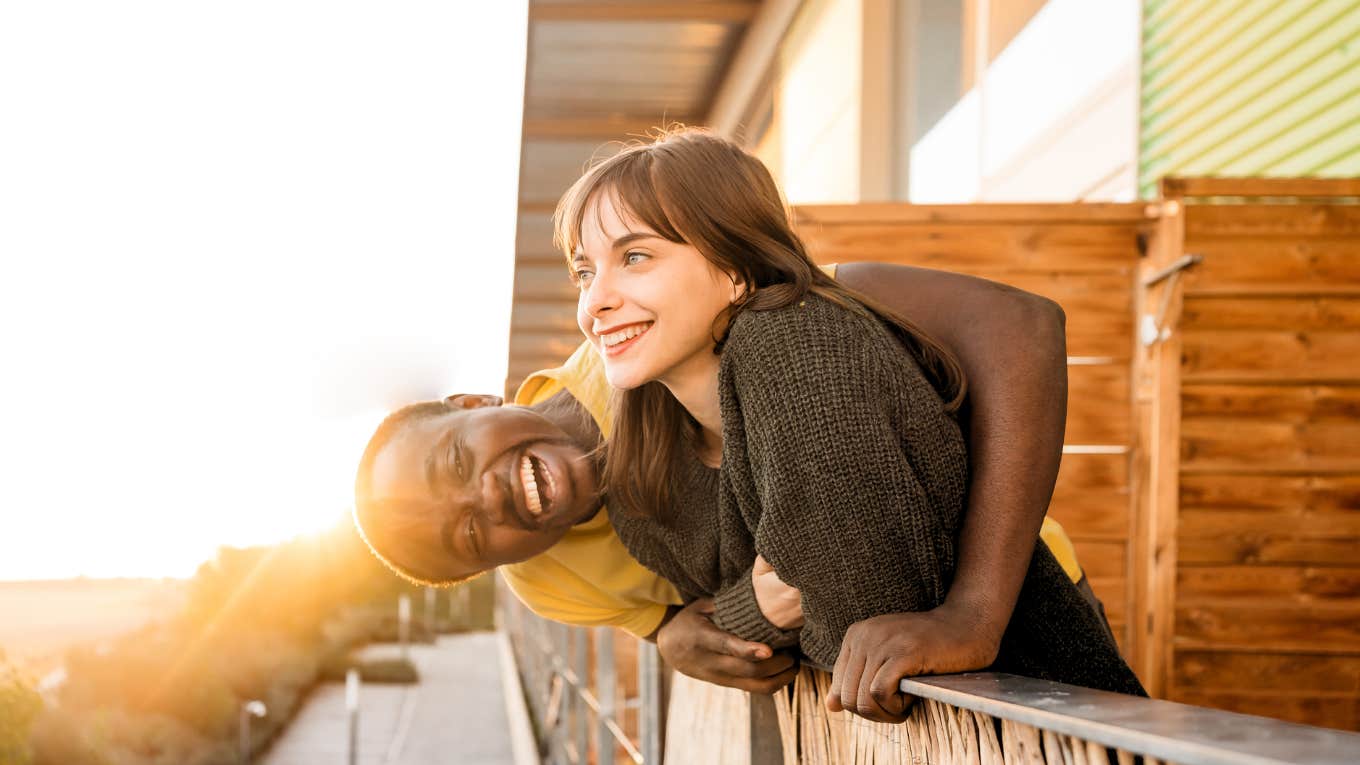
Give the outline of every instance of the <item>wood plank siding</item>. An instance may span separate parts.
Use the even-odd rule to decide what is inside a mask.
[[[1166,691],[1171,700],[1360,731],[1360,236],[1360,208],[1351,197],[1338,204],[1303,200],[1293,203],[1184,204],[1184,252],[1203,256],[1203,262],[1185,272],[1179,330],[1184,345],[1181,363],[1178,517],[1176,527],[1175,606]],[[1201,190],[1220,198],[1233,193],[1230,182]],[[1316,181],[1312,188],[1293,188],[1312,197],[1329,186]],[[1241,190],[1267,194],[1273,190],[1254,181]],[[1329,187],[1346,193],[1345,181]]]

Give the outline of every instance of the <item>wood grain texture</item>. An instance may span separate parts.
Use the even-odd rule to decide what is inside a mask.
[[[1206,601],[1234,601],[1247,602],[1268,601],[1287,604],[1305,605],[1326,602],[1342,603],[1360,599],[1360,567],[1340,566],[1198,564],[1179,567],[1177,589],[1183,603]]]
[[[1201,238],[1216,237],[1240,238],[1251,237],[1285,237],[1289,238],[1324,237],[1347,237],[1360,235],[1360,205],[1322,204],[1291,204],[1186,205],[1186,250],[1193,252]]]
[[[1212,691],[1216,690],[1275,691],[1291,694],[1303,687],[1313,692],[1360,695],[1360,655],[1306,655],[1283,653],[1204,651],[1182,651],[1176,657],[1177,687],[1182,690]]]
[[[1191,197],[1315,197],[1360,196],[1360,179],[1352,178],[1266,178],[1244,177],[1213,177],[1181,178],[1168,176],[1161,179],[1158,185],[1162,198]]]
[[[1134,267],[1137,255],[1135,235],[1127,226],[1064,224],[1018,224],[1000,225],[983,223],[965,226],[942,224],[894,225],[890,224],[826,225],[799,230],[813,257],[819,262],[846,262],[857,260],[900,262],[965,272],[989,268],[1016,271],[1102,272]]]
[[[1131,445],[1132,437],[1130,375],[1126,364],[1070,366],[1068,370],[1068,409],[1065,442],[1071,444]]]
[[[1360,654],[1360,603],[1292,605],[1284,603],[1258,602],[1254,600],[1225,603],[1177,603],[1174,639],[1179,650],[1215,648],[1282,652]]]
[[[1282,382],[1309,383],[1347,382],[1360,379],[1360,333],[1352,331],[1245,331],[1185,329],[1184,334],[1184,376],[1186,382],[1252,382],[1266,384]]]
[[[1289,296],[1345,292],[1360,292],[1360,242],[1353,237],[1250,238],[1204,238],[1190,244],[1186,250],[1203,256],[1203,261],[1185,272],[1186,296],[1271,294]]]
[[[1346,695],[1322,695],[1314,691],[1297,692],[1287,695],[1282,692],[1270,691],[1255,693],[1240,691],[1223,691],[1209,692],[1175,689],[1169,697],[1174,701],[1253,715],[1264,716],[1305,724],[1353,731],[1360,730],[1360,699]]]

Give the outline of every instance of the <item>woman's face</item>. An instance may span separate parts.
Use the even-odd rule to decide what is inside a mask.
[[[741,294],[738,285],[692,246],[671,242],[615,206],[610,194],[600,194],[584,217],[580,246],[572,261],[579,284],[578,325],[602,357],[608,382],[616,388],[630,389],[655,379],[673,389],[689,380],[716,375],[717,360],[713,354],[715,318]]]
[[[531,409],[499,406],[495,397],[469,396],[450,399],[455,404],[448,414],[409,424],[388,442],[374,460],[370,481],[371,501],[383,503],[421,521],[378,544],[382,554],[398,566],[433,581],[455,580],[503,564],[521,561],[550,548],[573,525],[590,518],[600,504],[596,463],[557,426]]]

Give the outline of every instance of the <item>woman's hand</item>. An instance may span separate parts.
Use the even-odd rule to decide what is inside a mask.
[[[752,570],[754,593],[761,612],[770,623],[781,630],[787,630],[801,627],[804,621],[801,604],[801,594],[798,589],[784,583],[763,556],[757,555]]]
[[[743,640],[715,626],[710,618],[715,609],[712,599],[703,598],[695,601],[679,611],[657,632],[656,643],[663,658],[675,669],[691,677],[715,684],[768,695],[792,682],[798,667],[796,659],[788,653],[775,653],[767,645]]]
[[[930,611],[889,614],[857,622],[846,631],[834,670],[827,706],[832,712],[844,709],[871,720],[897,723],[905,720],[915,699],[899,690],[900,680],[905,677],[927,674],[944,674],[984,669],[994,661],[1000,646],[1000,636],[989,634],[969,609],[950,608],[948,604]]]

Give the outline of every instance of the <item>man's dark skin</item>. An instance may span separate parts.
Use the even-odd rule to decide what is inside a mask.
[[[1007,286],[947,272],[873,263],[853,263],[839,266],[836,280],[897,311],[955,353],[969,384],[969,398],[959,418],[970,448],[970,491],[960,538],[958,566],[944,604],[930,611],[883,615],[851,626],[835,670],[827,706],[834,711],[845,709],[875,721],[899,722],[905,719],[912,700],[893,687],[875,687],[868,676],[851,676],[854,667],[888,665],[900,676],[961,672],[985,668],[994,661],[1015,604],[1052,494],[1061,456],[1067,401],[1065,317],[1057,303]],[[711,623],[712,600],[704,598],[672,611],[653,636],[664,659],[684,674],[713,683],[768,694],[791,682],[797,671],[796,657],[724,632]],[[878,656],[889,634],[895,646],[912,645],[913,650]],[[865,646],[866,653],[857,657],[849,646]]]

